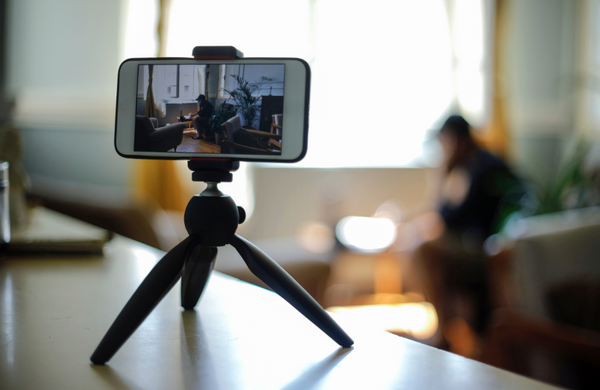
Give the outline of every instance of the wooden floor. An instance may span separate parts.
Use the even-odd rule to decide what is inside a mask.
[[[202,153],[221,153],[221,147],[213,143],[198,139],[198,140],[191,138],[196,135],[196,131],[186,131],[183,135],[183,139],[181,144],[177,148],[177,152]]]

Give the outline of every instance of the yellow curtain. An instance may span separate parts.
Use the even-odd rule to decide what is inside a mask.
[[[184,211],[189,198],[186,194],[185,187],[181,181],[177,166],[175,161],[165,160],[137,160],[134,169],[135,173],[134,186],[135,195],[137,200],[147,204],[149,200],[158,205],[164,210]]]
[[[502,82],[505,71],[502,65],[504,52],[503,48],[505,44],[507,31],[506,20],[507,4],[509,0],[496,0],[494,41],[493,52],[493,66],[492,77],[493,81],[492,102],[492,111],[490,120],[478,140],[489,150],[503,157],[507,157],[509,145],[509,137],[507,132],[506,109]]]
[[[133,173],[133,189],[136,200],[145,204],[149,202],[156,204],[165,210],[184,211],[189,199],[185,185],[181,181],[176,161],[166,160],[136,160],[134,164]],[[165,56],[165,42],[166,22],[170,5],[170,0],[161,0],[158,24],[158,48],[157,52],[158,56]],[[145,111],[147,116],[157,117],[157,112],[154,100],[152,82],[153,67],[149,66],[149,83]]]

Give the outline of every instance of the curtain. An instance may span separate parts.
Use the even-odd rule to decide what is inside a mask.
[[[133,192],[136,201],[145,205],[149,203],[154,204],[165,210],[170,210],[184,212],[189,198],[184,184],[180,178],[176,161],[166,160],[136,160],[134,164]],[[167,29],[165,22],[170,4],[169,0],[161,0],[158,25],[158,48],[157,53],[159,57],[165,52],[164,33]],[[149,82],[146,101],[145,114],[150,117],[157,117],[158,113],[156,109],[153,93],[153,66],[149,65]]]
[[[152,117],[156,118],[157,116],[153,90],[153,65],[148,65],[148,70],[149,74],[148,77],[148,82],[149,82],[147,91],[146,95],[145,114],[148,117]]]
[[[509,0],[495,0],[496,7],[494,19],[493,59],[492,82],[492,110],[490,119],[487,125],[482,132],[479,141],[490,151],[504,158],[508,157],[509,139],[507,129],[506,108],[504,94],[504,87],[502,83],[504,79],[505,69],[502,63],[504,55],[503,49],[508,31],[506,24],[507,4]]]
[[[186,189],[181,180],[178,172],[178,168],[175,161],[165,160],[136,160],[134,171],[135,175],[133,183],[134,185],[134,195],[137,202],[145,205],[152,204],[166,210],[178,211],[183,212],[189,200],[189,196],[186,196]]]
[[[206,96],[207,100],[209,96],[208,89],[210,72],[208,71],[208,67],[205,67],[205,71],[204,80],[205,89],[203,93]]]

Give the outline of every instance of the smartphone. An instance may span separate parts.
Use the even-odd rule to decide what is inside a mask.
[[[307,149],[310,88],[310,67],[304,60],[293,58],[247,58],[227,60],[198,60],[187,58],[137,58],[124,61],[119,68],[115,133],[115,149],[121,156],[129,158],[164,159],[226,158],[244,161],[281,162],[297,162],[305,156]]]

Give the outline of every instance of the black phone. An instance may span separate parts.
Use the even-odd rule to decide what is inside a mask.
[[[138,58],[125,60],[119,68],[115,133],[115,147],[119,155],[130,158],[166,159],[212,158],[228,158],[242,161],[295,162],[303,159],[307,150],[310,89],[310,67],[305,61],[295,58],[246,58],[226,60],[199,60],[187,58]]]

